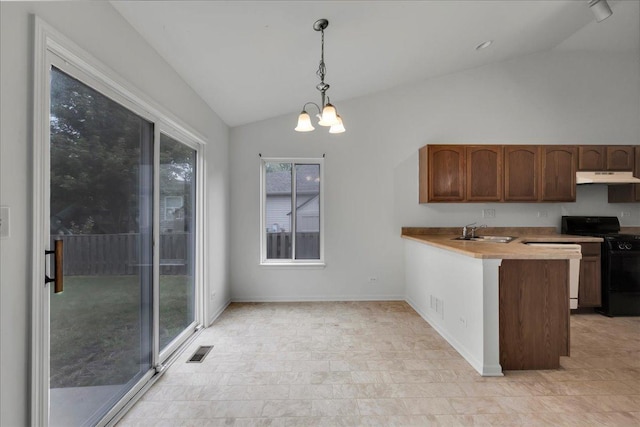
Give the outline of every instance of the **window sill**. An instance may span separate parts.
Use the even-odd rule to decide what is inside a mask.
[[[261,267],[266,267],[271,268],[271,267],[287,269],[287,268],[294,269],[324,269],[327,265],[323,262],[263,262],[259,263]]]

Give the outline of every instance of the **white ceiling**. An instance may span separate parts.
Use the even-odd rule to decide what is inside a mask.
[[[321,102],[315,86],[319,81],[316,75],[320,52],[320,33],[313,30],[312,25],[318,18],[327,18],[330,23],[325,32],[326,81],[332,88],[327,92],[338,109],[342,101],[420,80],[554,48],[575,49],[640,50],[640,0],[610,1],[615,15],[597,25],[586,0],[498,0],[362,1],[113,1],[113,5],[229,126],[236,126],[286,114],[296,115],[307,101]],[[491,47],[477,52],[474,47],[486,40],[496,40]]]

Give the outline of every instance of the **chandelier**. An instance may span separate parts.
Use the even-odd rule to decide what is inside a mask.
[[[321,54],[319,66],[316,74],[320,79],[320,83],[315,87],[321,94],[321,102],[320,106],[313,102],[308,102],[304,104],[302,111],[299,116],[297,125],[295,130],[299,132],[308,132],[314,130],[309,113],[306,110],[307,106],[312,105],[318,110],[317,116],[319,120],[318,125],[330,127],[329,133],[343,133],[345,130],[341,117],[337,114],[336,108],[332,105],[326,92],[331,86],[323,81],[326,75],[326,68],[324,60],[324,31],[330,22],[326,19],[319,19],[313,24],[314,31],[321,31]]]

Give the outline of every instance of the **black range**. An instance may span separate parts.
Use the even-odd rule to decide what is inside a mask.
[[[565,234],[595,236],[603,238],[601,263],[602,267],[601,277],[602,295],[602,307],[598,310],[608,316],[640,316],[640,235],[630,234],[621,234],[619,221],[617,217],[590,216],[562,216],[561,232]]]

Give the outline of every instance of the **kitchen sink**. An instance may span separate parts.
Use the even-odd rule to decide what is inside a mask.
[[[515,237],[507,236],[475,236],[477,237],[469,238],[461,237],[457,237],[453,240],[461,240],[474,241],[483,242],[504,243],[508,243],[515,239]]]

